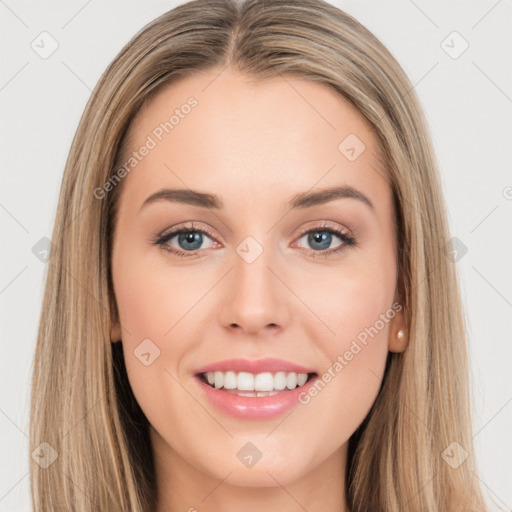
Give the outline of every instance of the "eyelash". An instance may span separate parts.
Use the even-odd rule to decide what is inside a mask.
[[[297,236],[299,241],[305,234],[317,232],[325,232],[336,235],[344,242],[339,247],[330,250],[318,251],[310,250],[306,252],[311,252],[313,257],[321,256],[328,257],[340,253],[349,247],[358,245],[358,240],[354,235],[350,235],[329,222],[324,222],[319,225],[311,227],[304,230]],[[160,245],[162,249],[171,253],[179,257],[191,257],[197,254],[197,252],[184,251],[164,245],[175,236],[184,233],[201,233],[207,235],[214,240],[214,234],[206,228],[197,228],[192,226],[178,228],[164,235],[159,235],[151,242],[155,245]]]

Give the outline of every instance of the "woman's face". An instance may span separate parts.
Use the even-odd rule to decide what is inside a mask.
[[[220,481],[246,487],[289,485],[311,477],[321,480],[344,471],[347,441],[368,413],[379,391],[388,352],[405,348],[395,334],[403,325],[403,311],[395,304],[396,260],[392,192],[380,161],[377,140],[364,118],[351,105],[326,86],[288,76],[256,84],[233,70],[217,70],[188,77],[160,91],[139,113],[132,124],[127,169],[121,194],[112,257],[114,287],[120,322],[112,328],[112,341],[121,339],[130,383],[137,400],[150,423],[157,468],[161,480],[190,476],[196,485]],[[274,389],[270,396],[236,396],[256,382],[259,390]],[[218,371],[209,377],[233,389],[210,387],[197,373]],[[294,391],[294,364],[297,373],[317,374]],[[147,199],[163,189],[176,190],[153,200]]]

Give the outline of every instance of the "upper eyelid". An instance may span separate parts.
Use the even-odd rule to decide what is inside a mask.
[[[350,229],[349,229],[344,226],[340,226],[335,223],[331,221],[318,221],[319,223],[304,228],[300,230],[298,234],[301,235],[309,231],[317,229],[318,230],[339,231],[348,235],[352,234]]]
[[[197,231],[204,232],[209,235],[213,237],[214,235],[211,229],[206,227],[201,224],[195,225],[185,225],[179,224],[176,226],[174,226],[163,231],[159,236],[159,237],[163,238],[171,235],[175,235],[183,231]],[[191,221],[194,222],[196,221]]]
[[[183,225],[179,224],[171,228],[164,230],[159,237],[164,238],[169,236],[178,234],[183,231],[187,232],[188,231],[194,232],[195,231],[203,232],[212,238],[217,238],[210,228],[206,227],[200,223],[196,225]],[[320,230],[326,230],[339,231],[348,235],[352,236],[351,230],[343,226],[337,226],[335,222],[322,220],[324,221],[311,221],[318,223],[303,228],[298,231],[295,236],[302,236],[309,231],[317,229]],[[196,221],[190,221],[193,223]]]

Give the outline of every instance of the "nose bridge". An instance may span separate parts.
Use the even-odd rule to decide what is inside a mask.
[[[255,333],[269,325],[282,325],[285,321],[284,313],[286,308],[282,289],[283,285],[278,278],[274,275],[277,258],[272,248],[271,237],[266,237],[264,242],[260,243],[253,237],[248,236],[236,247],[236,251],[233,255],[233,263],[234,267],[229,280],[229,288],[228,299],[224,304],[222,321],[227,326],[236,324],[248,332]]]
[[[246,240],[237,247],[235,259],[234,278],[234,284],[245,297],[251,295],[255,298],[261,295],[265,296],[270,294],[273,283],[271,281],[272,274],[269,269],[272,267],[272,261],[275,261],[275,255],[273,255],[268,243],[263,247],[252,239]]]

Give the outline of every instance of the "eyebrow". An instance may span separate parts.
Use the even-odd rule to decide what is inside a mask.
[[[303,209],[324,204],[335,200],[347,198],[359,200],[374,210],[374,206],[368,197],[358,190],[348,185],[325,188],[318,190],[302,192],[292,196],[288,203],[289,209]],[[201,192],[189,189],[170,189],[166,188],[157,191],[148,197],[144,202],[140,210],[152,203],[164,201],[186,204],[210,209],[219,210],[223,208],[223,203],[220,197],[214,194]]]

